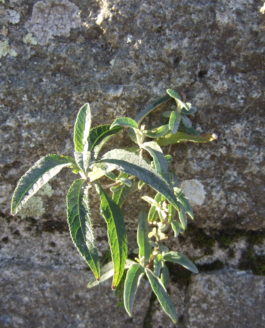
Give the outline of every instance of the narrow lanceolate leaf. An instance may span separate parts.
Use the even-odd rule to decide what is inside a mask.
[[[194,263],[190,260],[189,261],[188,257],[183,254],[179,252],[170,251],[170,252],[164,254],[163,256],[163,260],[166,261],[179,264],[184,267],[190,271],[194,273],[198,273],[199,272],[197,268]]]
[[[187,226],[187,217],[185,212],[182,206],[176,211],[178,211],[178,215],[180,223],[181,223],[181,228],[182,226],[183,230],[186,230]]]
[[[122,128],[118,126],[114,127],[115,128],[110,128],[111,125],[110,124],[106,124],[104,125],[100,125],[95,127],[90,130],[89,136],[88,138],[89,150],[92,151],[94,150],[96,146],[99,146],[104,139],[109,137],[117,133],[122,130]]]
[[[165,146],[167,145],[174,144],[182,142],[190,142],[201,143],[205,143],[213,141],[217,139],[217,136],[214,134],[205,134],[197,136],[195,135],[191,135],[184,132],[178,132],[175,134],[170,133],[162,137],[157,139],[157,143],[161,146]]]
[[[174,135],[177,132],[180,124],[181,119],[181,115],[180,112],[176,111],[172,111],[170,115],[169,121],[168,125],[169,123],[169,129]]]
[[[132,153],[122,149],[115,149],[106,153],[100,161],[102,163],[107,163],[111,164],[116,165],[116,168],[127,173],[137,177],[145,183],[149,185],[154,189],[164,195],[168,201],[178,208],[179,204],[175,196],[172,188],[170,184],[151,167],[146,161],[142,159],[138,156]]]
[[[146,142],[141,145],[141,147],[147,151],[151,156],[153,159],[154,164],[156,171],[168,181],[169,179],[168,162],[164,155],[162,150],[160,146],[155,142],[153,141],[149,141],[151,142]]]
[[[128,186],[124,184],[125,185],[120,185],[112,188],[112,198],[115,203],[121,208],[123,205],[127,197],[131,190],[131,187]]]
[[[88,288],[92,288],[104,282],[114,276],[114,266],[112,261],[103,266],[101,270],[101,274],[100,279],[96,280],[92,280],[88,282],[87,286]],[[136,262],[129,259],[126,260],[125,269],[129,269],[132,265],[136,263]]]
[[[123,127],[136,128],[137,130],[138,126],[138,123],[134,120],[132,118],[126,117],[122,117],[115,119],[113,123],[112,123],[110,128],[112,129],[113,127],[118,126]]]
[[[129,316],[132,316],[132,311],[136,294],[138,286],[139,286],[140,280],[144,271],[143,267],[139,264],[134,264],[128,269],[124,285],[124,306]]]
[[[174,237],[178,237],[178,235],[183,233],[184,231],[184,230],[181,223],[175,220],[172,220],[171,225],[171,227],[174,233]]]
[[[88,197],[88,190],[84,186],[86,181],[83,179],[79,179],[74,181],[69,190],[66,198],[67,204],[67,216],[70,233],[73,241],[78,250],[82,256],[86,261],[94,275],[97,280],[100,276],[100,266],[98,254],[95,244],[92,225],[91,220],[89,204]]]
[[[174,191],[177,199],[178,199],[182,206],[182,207],[184,210],[189,216],[193,221],[194,217],[194,216],[192,208],[189,202],[180,188],[176,187],[174,187]]]
[[[165,199],[165,198],[161,193],[157,193],[154,199],[155,200],[155,204],[151,206],[151,207],[148,213],[148,222],[152,222],[158,219],[158,212],[157,210],[159,206],[155,205],[157,204],[161,204]]]
[[[74,152],[74,154],[75,160],[78,166],[82,171],[87,172],[89,165],[91,156],[91,152],[89,151],[84,150],[83,152]]]
[[[161,274],[161,281],[165,288],[167,288],[168,284],[169,286],[170,278],[170,274],[168,269],[165,263],[164,262],[162,267]]]
[[[163,125],[157,128],[150,130],[146,130],[144,131],[144,135],[150,138],[159,138],[165,136],[167,133],[168,135],[169,129],[168,124],[164,125]]]
[[[74,131],[74,139],[75,151],[78,152],[83,152],[84,150],[88,150],[88,145],[87,143],[90,130],[91,122],[91,113],[89,104],[87,103],[82,106],[79,111],[75,122]]]
[[[182,109],[189,110],[189,106],[185,103],[181,101],[180,96],[177,92],[171,89],[168,89],[167,92],[167,94],[175,100],[177,107],[177,108],[180,112]]]
[[[172,103],[172,98],[168,95],[167,95],[160,98],[156,101],[152,103],[142,110],[136,115],[135,120],[136,121],[137,121],[139,125],[145,117],[152,112],[162,108]]]
[[[124,272],[126,259],[127,259],[128,252],[127,235],[123,215],[120,208],[108,195],[100,185],[97,185],[97,189],[99,193],[101,202],[101,211],[104,218],[107,223],[108,229],[108,235],[111,252],[113,263],[114,261],[114,275],[113,279],[112,288],[116,288],[121,280]]]
[[[11,214],[15,215],[32,196],[37,193],[39,189],[43,186],[51,179],[56,175],[65,167],[76,166],[74,159],[70,157],[52,154],[46,156],[42,158],[33,165],[20,179],[14,192],[11,204]]]
[[[145,213],[141,211],[139,215],[138,221],[137,236],[137,241],[139,249],[139,257],[140,259],[144,259],[144,263],[147,264],[149,261],[150,256],[152,251],[150,243],[148,236],[149,231],[147,221],[147,217]]]
[[[146,268],[145,272],[150,283],[151,287],[159,302],[161,306],[164,311],[171,319],[176,325],[178,318],[175,307],[163,284],[162,284],[160,280],[150,269]]]

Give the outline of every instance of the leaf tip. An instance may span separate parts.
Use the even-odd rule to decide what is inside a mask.
[[[213,133],[212,132],[210,139],[208,140],[213,141],[218,139],[218,138],[217,134]]]

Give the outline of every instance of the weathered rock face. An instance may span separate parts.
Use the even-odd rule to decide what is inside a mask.
[[[182,283],[182,274],[178,285],[179,267],[171,270],[173,282],[170,288],[181,317],[178,327],[226,327],[228,322],[233,327],[263,327],[261,284],[264,280],[264,171],[264,76],[264,16],[259,10],[264,2],[252,0],[189,1],[117,0],[44,0],[40,1],[0,0],[0,148],[0,201],[1,205],[0,238],[0,258],[1,272],[6,272],[0,308],[0,326],[7,327],[86,327],[128,327],[170,327],[170,324],[150,297],[139,297],[139,308],[133,321],[127,321],[124,312],[117,310],[119,320],[115,321],[114,301],[105,290],[88,292],[85,287],[87,272],[71,243],[66,227],[64,202],[66,191],[73,178],[71,173],[62,174],[63,181],[56,177],[16,219],[9,216],[10,199],[18,178],[40,157],[48,153],[72,154],[72,130],[77,109],[85,102],[91,102],[94,123],[111,122],[116,115],[134,116],[144,105],[162,95],[168,87],[179,90],[183,97],[199,108],[194,120],[196,128],[209,132],[218,134],[218,142],[204,145],[185,144],[172,147],[175,171],[187,190],[192,190],[196,220],[185,237],[173,242],[173,247],[180,248],[194,258],[204,273]],[[94,224],[103,253],[106,249],[106,237],[99,217]],[[127,218],[132,235],[135,228],[134,214]],[[252,311],[242,319],[242,314],[247,304]],[[74,296],[66,289],[69,284],[75,291]],[[99,319],[91,320],[100,307]],[[15,284],[21,299],[12,291]],[[211,285],[212,290],[209,294],[207,284]],[[248,270],[244,275],[237,270]],[[226,286],[233,281],[233,287]],[[231,268],[238,271],[227,272]]]

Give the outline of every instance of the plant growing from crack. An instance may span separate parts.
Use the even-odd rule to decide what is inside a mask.
[[[66,197],[68,225],[73,242],[95,276],[95,280],[89,283],[87,287],[92,287],[112,277],[112,288],[116,289],[124,279],[123,303],[127,312],[131,317],[136,294],[141,278],[145,276],[165,313],[170,317],[173,322],[177,322],[177,315],[176,310],[167,291],[167,285],[169,281],[169,273],[166,262],[171,262],[179,264],[194,273],[199,272],[191,260],[179,251],[169,250],[163,242],[174,234],[174,238],[183,233],[187,227],[187,217],[193,218],[193,212],[188,200],[180,189],[178,181],[174,173],[169,170],[171,155],[164,155],[161,147],[187,141],[203,143],[215,140],[215,135],[211,134],[200,135],[193,127],[189,117],[197,110],[190,103],[186,103],[181,100],[179,94],[173,90],[167,89],[167,95],[140,111],[134,119],[127,117],[116,118],[112,124],[99,125],[91,128],[91,113],[89,104],[83,105],[78,113],[74,128],[74,157],[52,154],[43,157],[21,177],[14,192],[11,205],[11,212],[14,216],[35,193],[64,168],[69,168],[76,174],[80,174],[80,178],[75,180],[70,187]],[[125,201],[131,193],[140,189],[147,184],[147,194],[141,197],[149,206],[149,212],[139,211],[137,234],[138,252],[138,257],[132,260],[128,258],[128,245],[123,206]],[[106,222],[108,239],[112,260],[101,268],[100,261],[94,235],[89,202],[92,185],[94,185],[99,196],[101,213]],[[119,133],[122,129],[126,129],[135,146],[125,149],[113,149],[102,154],[102,149],[105,143],[113,136]],[[142,121],[155,110],[168,109],[162,113],[167,121],[162,125],[148,130]],[[107,185],[101,183],[107,178],[112,182]],[[154,196],[152,190],[156,191]]]

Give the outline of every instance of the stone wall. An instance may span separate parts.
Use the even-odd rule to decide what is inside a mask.
[[[37,159],[48,153],[72,154],[72,129],[78,108],[86,101],[91,104],[95,124],[102,122],[111,122],[116,115],[134,116],[143,106],[164,94],[167,88],[177,89],[187,101],[192,102],[199,110],[194,119],[196,128],[218,134],[218,142],[202,145],[185,144],[172,147],[175,172],[188,188],[191,183],[205,193],[205,198],[200,194],[194,207],[196,219],[190,226],[186,235],[173,242],[172,246],[185,252],[195,259],[201,273],[193,276],[175,266],[170,269],[172,281],[170,292],[181,316],[177,328],[259,328],[265,325],[265,263],[264,240],[265,229],[264,212],[264,82],[264,27],[265,18],[263,1],[255,0],[166,0],[162,1],[150,0],[0,0],[0,137],[1,150],[0,163],[0,200],[1,204],[0,239],[0,327],[48,327],[52,328],[113,327],[175,327],[162,312],[147,286],[143,283],[133,318],[129,319],[109,288],[100,287],[88,291],[86,286],[90,273],[72,245],[66,226],[64,198],[72,176],[66,173],[55,179],[16,217],[10,217],[10,198],[18,179]],[[104,255],[107,245],[102,219],[97,218],[95,224],[98,242]],[[126,218],[132,235],[135,230],[135,217],[131,215]]]

